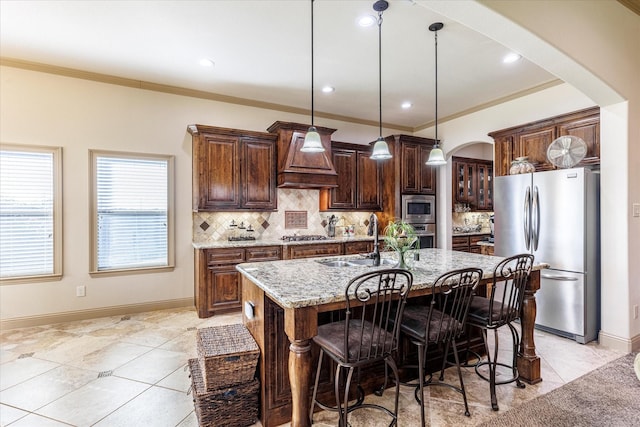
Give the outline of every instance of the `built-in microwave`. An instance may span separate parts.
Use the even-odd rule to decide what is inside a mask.
[[[402,195],[402,218],[405,222],[414,223],[436,223],[435,196],[425,195]]]

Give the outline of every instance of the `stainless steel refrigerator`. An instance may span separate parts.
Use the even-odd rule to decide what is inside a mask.
[[[541,271],[541,288],[536,294],[537,309],[536,327],[553,333],[571,338],[583,344],[596,339],[600,326],[600,299],[599,172],[584,168],[567,169],[497,177],[494,183],[494,205],[495,255],[508,256],[520,253],[533,253],[536,261],[550,264],[550,268]]]

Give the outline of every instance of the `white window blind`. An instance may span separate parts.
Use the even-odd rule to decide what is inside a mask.
[[[95,208],[95,264],[92,269],[96,271],[108,271],[170,266],[169,209],[170,209],[169,184],[171,164],[168,158],[157,159],[118,154],[96,154],[94,158]]]
[[[61,274],[59,247],[56,243],[60,227],[55,221],[60,221],[61,212],[56,212],[60,205],[56,199],[59,195],[58,168],[59,148],[45,148],[10,146],[3,146],[0,152],[0,278],[4,280],[56,275]]]

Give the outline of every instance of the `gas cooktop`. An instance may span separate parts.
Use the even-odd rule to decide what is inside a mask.
[[[326,240],[327,238],[326,236],[322,235],[284,235],[286,236],[282,236],[281,240],[286,241],[307,241]]]

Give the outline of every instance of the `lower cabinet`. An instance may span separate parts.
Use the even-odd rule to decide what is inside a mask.
[[[491,234],[480,234],[482,235],[460,236],[452,236],[452,250],[475,253],[482,253],[482,247],[477,243],[487,239]]]
[[[493,256],[494,254],[494,246],[492,245],[482,245],[480,246],[481,250],[481,254]]]
[[[322,243],[286,245],[285,248],[284,259],[295,259],[315,257],[330,256],[346,255],[364,253],[368,253],[373,251],[373,241],[365,240],[359,240],[355,241]]]
[[[195,287],[194,292],[196,309],[199,317],[204,318],[220,313],[240,310],[242,294],[240,273],[235,269],[236,265],[245,262],[271,261],[282,259],[282,246],[268,246],[266,247],[234,248],[216,248],[195,250]]]
[[[242,295],[241,274],[234,268],[238,263],[250,262],[273,261],[283,259],[295,259],[326,256],[336,256],[348,254],[370,253],[373,249],[373,240],[358,240],[354,241],[301,244],[221,248],[195,249],[195,305],[199,318],[205,318],[220,313],[241,310]]]
[[[344,242],[344,254],[347,255],[354,254],[369,253],[373,251],[373,241],[354,241],[350,242]]]

